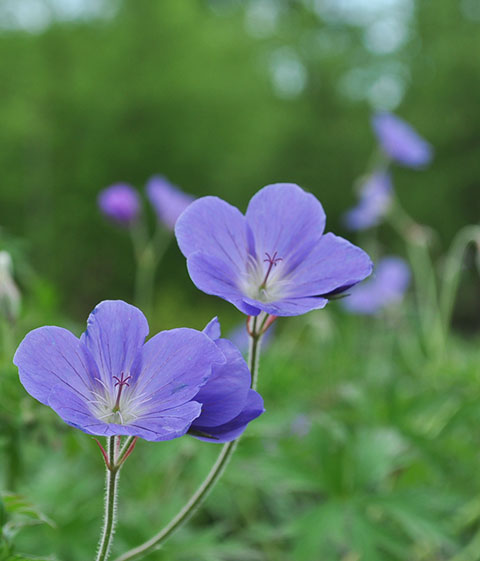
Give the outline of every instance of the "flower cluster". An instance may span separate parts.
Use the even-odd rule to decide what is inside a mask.
[[[49,406],[68,424],[89,434],[106,436],[129,435],[153,441],[169,440],[183,435],[190,430],[197,436],[219,442],[232,440],[242,432],[248,423],[263,412],[262,398],[250,388],[250,373],[239,351],[229,342],[219,338],[219,325],[215,320],[204,332],[183,328],[159,333],[145,342],[149,330],[147,320],[138,309],[121,301],[105,301],[98,305],[89,317],[86,331],[79,339],[66,329],[51,326],[38,328],[28,334],[19,346],[14,358],[20,374],[20,380],[28,392],[40,402]]]

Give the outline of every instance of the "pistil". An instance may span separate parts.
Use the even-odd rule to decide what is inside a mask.
[[[269,263],[268,268],[262,283],[260,286],[260,289],[265,289],[268,278],[274,266],[277,266],[278,262],[282,261],[283,259],[281,257],[277,257],[277,251],[274,252],[272,256],[268,252],[265,253],[266,257],[263,261]]]
[[[118,387],[118,391],[116,401],[113,410],[114,413],[119,412],[120,408],[120,401],[122,393],[123,387],[125,386],[129,386],[128,380],[132,377],[130,375],[124,378],[124,373],[122,372],[120,378],[116,376],[112,377],[116,380],[114,387]]]

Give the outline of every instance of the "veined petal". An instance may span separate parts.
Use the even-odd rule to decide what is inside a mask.
[[[254,235],[256,256],[262,261],[266,254],[272,255],[276,252],[277,256],[282,259],[284,267],[287,263],[289,268],[296,266],[299,260],[304,258],[311,250],[322,234],[325,226],[326,217],[322,205],[314,195],[306,192],[297,185],[286,183],[280,183],[267,186],[260,190],[250,201],[246,214],[246,219]]]
[[[320,296],[313,296],[309,297],[286,297],[273,302],[263,302],[246,298],[245,301],[248,305],[257,306],[263,311],[269,314],[281,317],[287,317],[301,315],[310,311],[324,308],[328,302],[327,298]]]
[[[224,355],[226,360],[224,364],[214,366],[211,376],[195,397],[195,400],[202,404],[202,412],[200,416],[195,422],[205,427],[217,426],[227,422],[239,415],[245,405],[251,382],[251,375],[247,365],[240,351],[229,341],[225,339],[217,340],[217,345]]]
[[[259,315],[260,309],[247,305],[243,298],[243,294],[238,286],[241,281],[240,273],[233,268],[231,264],[215,256],[198,252],[191,255],[187,260],[187,265],[190,276],[195,285],[205,293],[218,296],[230,302],[246,315]]]
[[[131,371],[132,378],[128,391],[128,395],[136,396],[139,405],[143,402],[147,411],[167,410],[183,404],[193,398],[210,377],[213,363],[221,364],[225,361],[224,356],[215,343],[205,334],[197,330],[185,328],[179,328],[157,334],[148,341],[139,353]]]
[[[120,377],[122,373],[129,375],[135,356],[142,346],[149,330],[146,318],[138,308],[119,300],[120,301],[105,301],[96,306],[88,319],[86,332],[82,335],[81,339],[92,355],[96,363],[103,384],[110,389],[114,387],[114,376]]]
[[[230,421],[222,425],[214,427],[204,427],[193,422],[191,429],[192,431],[192,436],[204,441],[222,443],[234,440],[242,434],[249,422],[261,415],[265,411],[262,398],[255,390],[249,390],[247,401],[243,409],[239,415]],[[199,433],[209,434],[214,438],[209,438],[205,436],[201,436]]]
[[[127,434],[137,436],[150,441],[164,441],[173,439],[184,435],[188,430],[191,425],[193,420],[199,416],[201,411],[201,404],[195,401],[190,401],[179,406],[166,410],[152,411],[140,417],[135,421],[124,427],[128,430]],[[122,425],[113,425],[116,430],[123,427]]]
[[[373,267],[371,260],[365,252],[346,240],[331,233],[324,235],[310,255],[292,272],[288,278],[289,285],[286,291],[286,299],[318,296],[325,296],[332,292],[339,292],[345,290],[361,281],[370,275]]]
[[[61,386],[56,386],[52,391],[49,397],[48,404],[66,423],[87,433],[99,436],[111,436],[116,435],[137,436],[150,441],[168,440],[181,436],[186,433],[193,420],[197,418],[201,411],[201,405],[196,402],[189,402],[179,407],[158,411],[152,410],[128,424],[108,423],[96,418],[82,399],[76,394]]]
[[[176,237],[181,251],[188,258],[194,253],[199,252],[213,257],[217,260],[225,263],[225,267],[237,277],[245,268],[251,243],[245,218],[237,208],[216,197],[208,196],[199,199],[190,204],[177,221],[175,228]]]
[[[79,339],[69,331],[60,327],[48,326],[35,329],[26,335],[16,352],[13,361],[19,370],[20,379],[28,393],[42,403],[47,404],[49,395],[54,386],[61,385],[83,399],[87,399],[93,379],[91,365]]]

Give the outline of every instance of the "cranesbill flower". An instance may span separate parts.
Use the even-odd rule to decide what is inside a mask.
[[[408,167],[417,168],[427,165],[431,160],[433,156],[433,150],[431,145],[425,140],[407,123],[398,117],[388,112],[382,112],[374,115],[372,119],[372,125],[376,136],[384,152],[395,161]]]
[[[105,301],[96,306],[88,319],[87,330],[79,339],[66,329],[51,326],[38,328],[28,333],[16,351],[14,362],[18,367],[21,381],[27,391],[40,402],[51,407],[66,423],[89,434],[106,436],[119,435],[137,436],[152,441],[168,440],[184,435],[194,420],[201,414],[201,403],[195,399],[200,389],[210,377],[213,363],[224,363],[224,357],[216,344],[204,333],[191,329],[184,328],[161,332],[144,343],[149,330],[146,319],[140,310],[122,301]]]
[[[325,306],[331,293],[343,291],[370,275],[372,264],[367,254],[347,241],[330,233],[324,235],[325,215],[319,200],[295,184],[273,184],[262,189],[251,199],[245,216],[236,208],[216,197],[208,196],[193,202],[178,219],[175,230],[180,249],[186,257],[190,276],[200,290],[223,298],[248,315],[258,315],[262,310],[276,316],[294,316]]]
[[[390,256],[380,260],[371,279],[353,289],[349,297],[345,298],[342,302],[346,310],[353,313],[368,315],[373,315],[401,301],[407,289],[410,282],[410,269],[404,260],[398,257]]]
[[[345,225],[351,230],[363,230],[378,225],[389,210],[392,204],[393,188],[390,175],[387,171],[376,171],[362,184],[360,192],[360,197],[358,205],[346,212],[343,218]]]
[[[120,225],[124,226],[128,226],[137,219],[140,211],[140,202],[138,194],[134,188],[127,184],[119,183],[111,186],[101,191],[98,197],[98,205],[103,214]]]
[[[186,208],[194,199],[194,197],[185,193],[171,183],[164,176],[154,176],[149,181],[146,188],[148,197],[156,213],[158,220],[165,225],[166,228],[173,230],[177,219]]]
[[[220,325],[216,317],[207,326],[204,331],[217,345],[227,361],[223,364],[214,364],[211,376],[194,399],[202,404],[202,411],[199,417],[195,419],[190,428],[190,434],[202,440],[217,442],[227,442],[235,439],[242,434],[249,422],[261,415],[264,411],[263,401],[260,395],[250,388],[251,382],[251,375],[247,365],[240,351],[229,340],[220,338]]]

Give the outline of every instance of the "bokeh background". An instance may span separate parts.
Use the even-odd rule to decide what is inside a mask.
[[[480,4],[478,0],[53,0],[0,0],[0,248],[10,251],[24,304],[16,334],[4,332],[4,409],[1,417],[4,488],[21,492],[58,524],[24,529],[19,536],[19,549],[39,556],[55,553],[64,561],[91,558],[102,510],[102,465],[91,439],[62,425],[52,413],[26,396],[16,380],[10,352],[28,329],[55,322],[80,333],[88,312],[103,298],[133,299],[134,258],[128,233],[106,221],[96,206],[99,190],[118,181],[131,183],[143,193],[148,178],[160,172],[191,195],[217,195],[242,208],[259,188],[273,182],[294,182],[317,195],[327,212],[328,229],[362,244],[362,239],[346,232],[340,216],[356,199],[352,184],[367,168],[376,144],[369,119],[376,110],[391,110],[411,123],[435,148],[433,165],[422,171],[394,168],[394,184],[399,200],[415,219],[438,232],[434,253],[440,256],[461,226],[478,222],[480,211]],[[480,559],[479,355],[477,329],[480,324],[478,278],[468,258],[455,310],[455,327],[447,360],[428,354],[411,325],[403,320],[346,317],[335,303],[304,318],[285,320],[263,360],[264,380],[259,383],[269,411],[252,429],[212,501],[166,549],[151,555],[151,560],[288,561],[475,561]],[[116,548],[118,553],[146,538],[171,516],[208,469],[216,451],[188,438],[156,447],[143,443],[129,461],[122,477],[122,504]],[[188,278],[184,259],[173,240],[157,274],[154,312],[149,319],[154,331],[183,324],[199,328],[218,314],[227,331],[244,318],[226,303],[200,293]],[[389,253],[406,253],[390,227],[381,226],[376,234]],[[145,198],[144,213],[152,229],[156,219]],[[406,303],[409,318],[417,313]]]

